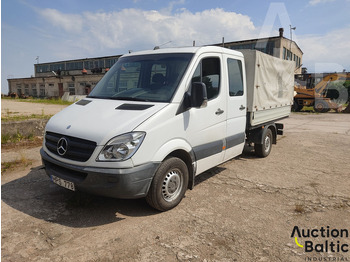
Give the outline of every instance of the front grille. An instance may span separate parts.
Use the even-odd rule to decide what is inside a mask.
[[[72,160],[76,161],[83,162],[87,161],[91,156],[95,149],[97,144],[95,142],[74,137],[59,134],[51,132],[46,132],[45,137],[45,145],[49,151],[61,157]],[[67,141],[67,146],[65,154],[61,154],[58,153],[58,143],[62,137]]]

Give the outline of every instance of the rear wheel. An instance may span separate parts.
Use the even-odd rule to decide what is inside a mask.
[[[171,209],[178,205],[181,201],[186,191],[188,184],[189,175],[187,167],[185,163],[180,159],[175,157],[171,157],[164,160],[158,169],[152,181],[146,200],[150,206],[158,210],[162,211],[166,211]]]
[[[271,129],[268,129],[262,140],[263,140],[263,143],[261,144],[254,144],[255,154],[260,157],[267,157],[270,153],[272,148],[272,144],[273,140],[272,133]]]

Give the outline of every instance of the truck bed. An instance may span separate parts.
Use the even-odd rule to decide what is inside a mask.
[[[243,54],[245,58],[245,64],[247,84],[247,100],[248,126],[256,126],[283,118],[288,117],[291,111],[291,105],[293,104],[294,88],[294,78],[295,62],[283,60],[263,53],[256,50],[240,50]]]

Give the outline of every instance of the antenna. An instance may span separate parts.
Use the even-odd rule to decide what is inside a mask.
[[[169,41],[167,42],[162,44],[158,46],[155,46],[153,50],[161,49],[160,48],[160,47],[170,43],[173,41]]]

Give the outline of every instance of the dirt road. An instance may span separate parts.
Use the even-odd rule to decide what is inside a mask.
[[[4,115],[10,114],[13,115],[30,115],[34,114],[41,115],[39,114],[51,115],[55,114],[60,111],[66,107],[68,107],[66,105],[44,104],[39,103],[21,102],[11,100],[7,99],[1,99],[1,114]]]
[[[307,252],[296,244],[295,239],[291,236],[293,228],[297,226],[301,229],[318,229],[322,227],[331,229],[350,229],[350,174],[349,170],[350,140],[350,114],[292,114],[291,118],[285,120],[285,135],[281,137],[273,148],[270,156],[264,159],[257,158],[248,151],[243,155],[225,163],[197,177],[195,189],[187,192],[186,196],[177,208],[162,214],[148,207],[144,200],[120,200],[73,193],[52,184],[43,171],[35,168],[40,165],[40,159],[33,160],[33,170],[25,169],[2,174],[2,206],[1,210],[2,244],[2,261],[185,261],[308,261],[320,256],[330,260],[321,261],[350,261],[350,252]],[[303,244],[308,239],[322,244],[326,240],[350,246],[350,237],[298,238],[299,243]]]

